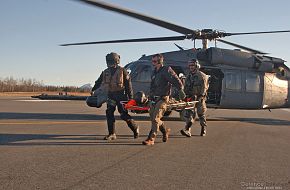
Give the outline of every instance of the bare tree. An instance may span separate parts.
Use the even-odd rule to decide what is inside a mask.
[[[37,79],[25,79],[23,78],[19,79],[15,79],[12,77],[7,77],[3,79],[1,77],[0,80],[0,92],[40,92],[44,91],[59,92],[88,92],[91,90],[86,90],[73,86],[58,86],[48,85],[44,85],[42,81],[41,82],[36,80]]]

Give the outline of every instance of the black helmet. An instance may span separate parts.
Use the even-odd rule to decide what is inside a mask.
[[[146,103],[147,103],[148,99],[143,91],[138,91],[138,92],[134,94],[134,100],[136,101],[137,105],[142,105]]]
[[[112,52],[106,55],[106,62],[108,67],[111,67],[120,63],[120,55],[119,55],[116,53]]]

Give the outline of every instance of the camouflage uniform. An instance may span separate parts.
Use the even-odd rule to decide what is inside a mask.
[[[115,120],[114,113],[117,107],[118,111],[120,114],[121,119],[125,121],[130,129],[134,132],[134,138],[138,138],[139,132],[139,127],[128,113],[129,112],[122,107],[121,101],[126,101],[133,98],[133,92],[130,77],[127,71],[123,67],[117,66],[115,67],[110,67],[104,70],[96,82],[92,90],[93,91],[97,89],[102,85],[107,86],[108,90],[108,96],[106,114],[108,129],[109,135],[105,137],[105,140],[112,140],[116,139],[115,130]]]
[[[172,84],[179,90],[183,90],[183,85],[182,83],[176,74],[171,67],[162,65],[162,67],[157,71],[156,69],[154,70],[151,78],[150,95],[149,97],[151,101],[150,108],[150,113],[149,111],[152,127],[151,125],[151,130],[149,134],[147,139],[142,143],[148,145],[148,140],[149,140],[153,141],[153,143],[149,145],[155,144],[154,143],[154,138],[155,140],[158,130],[160,130],[163,134],[163,142],[167,141],[169,129],[166,129],[162,120],[161,119],[166,111],[167,105],[169,101],[169,96],[171,92],[171,88]]]
[[[206,118],[205,114],[207,109],[206,104],[206,96],[208,88],[208,76],[202,72],[197,69],[194,73],[190,72],[188,76],[186,77],[185,82],[185,88],[184,90],[188,98],[198,101],[196,105],[196,109],[190,110],[183,110],[183,112],[182,113],[186,123],[185,128],[184,130],[181,130],[181,133],[186,136],[190,137],[191,135],[190,130],[191,132],[191,127],[195,120],[196,116],[196,111],[199,118],[200,123],[201,127],[201,136],[205,136],[207,124],[206,123]]]

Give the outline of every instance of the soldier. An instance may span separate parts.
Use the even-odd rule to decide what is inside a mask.
[[[182,113],[186,123],[185,128],[180,131],[182,135],[186,136],[187,137],[191,137],[191,127],[196,117],[196,111],[199,118],[200,123],[201,127],[201,131],[200,136],[206,136],[206,127],[207,127],[205,114],[207,110],[205,100],[206,102],[206,98],[208,87],[208,76],[202,72],[200,70],[199,72],[200,65],[197,59],[192,59],[192,60],[188,62],[189,69],[190,71],[188,75],[185,80],[185,89],[184,89],[187,96],[189,98],[194,101],[194,100],[198,101],[196,105],[196,109],[190,110],[191,109],[185,110],[184,109]]]
[[[163,116],[169,101],[169,96],[171,92],[171,88],[172,84],[179,90],[179,94],[181,99],[185,99],[185,94],[183,90],[183,85],[178,77],[171,67],[163,65],[163,58],[162,54],[156,54],[152,56],[152,63],[154,70],[151,78],[151,82],[149,99],[151,100],[150,107],[150,113],[149,111],[152,126],[147,139],[141,143],[147,145],[153,145],[158,131],[159,129],[163,135],[162,139],[165,143],[168,139],[170,129],[166,129],[164,122],[160,120]]]
[[[130,77],[126,70],[122,67],[118,65],[120,62],[120,55],[112,52],[112,53],[106,55],[106,62],[108,68],[103,71],[100,76],[95,82],[95,84],[91,91],[98,89],[102,85],[106,85],[108,89],[108,95],[106,115],[109,135],[105,136],[104,140],[116,140],[115,124],[115,120],[114,113],[116,109],[116,105],[121,118],[121,119],[125,121],[130,129],[133,130],[134,138],[138,138],[139,134],[139,127],[128,113],[129,112],[122,107],[121,101],[126,101],[133,98],[133,93],[131,81]]]

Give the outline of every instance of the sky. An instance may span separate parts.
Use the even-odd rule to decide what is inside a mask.
[[[106,68],[105,57],[107,53],[116,52],[121,55],[121,65],[123,66],[132,61],[139,59],[143,54],[147,55],[178,50],[173,42],[155,42],[97,45],[61,47],[59,44],[67,43],[149,37],[172,36],[181,35],[175,32],[119,14],[84,4],[74,0],[0,0],[0,78],[12,77],[18,79],[25,78],[40,81],[47,85],[60,85],[79,86],[89,83],[93,84],[100,74]],[[206,1],[194,0],[107,0],[107,2],[186,27],[192,29],[204,29],[208,28],[231,32],[246,32],[280,30],[290,30],[290,0],[245,0],[241,1],[223,0],[210,0]],[[287,61],[286,65],[290,66],[290,33],[276,34],[250,35],[228,37],[223,39],[262,51],[268,52],[270,56],[282,58]],[[193,42],[189,40],[175,42],[181,46],[187,48],[193,48]],[[217,47],[233,49],[233,47],[219,43]]]

